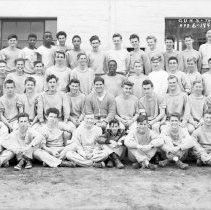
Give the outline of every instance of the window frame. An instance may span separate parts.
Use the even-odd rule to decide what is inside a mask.
[[[0,49],[2,49],[4,47],[3,44],[5,40],[3,36],[4,31],[3,24],[6,22],[29,22],[31,24],[33,22],[39,22],[43,23],[44,29],[43,34],[44,32],[45,31],[49,31],[46,29],[47,23],[46,25],[46,21],[55,21],[56,23],[56,25],[55,34],[57,30],[57,17],[24,17],[18,18],[20,17],[0,17]],[[54,43],[56,41],[56,37],[54,33],[53,34],[53,39]],[[38,39],[39,42],[43,41],[42,37],[41,39]],[[28,41],[26,40],[20,40],[23,41]],[[38,45],[37,47],[39,47]]]
[[[164,18],[165,24],[165,37],[169,35],[173,35],[175,38],[176,43],[175,49],[179,50],[183,50],[184,48],[184,39],[178,29],[179,29],[179,26],[175,34],[171,34],[167,33],[171,30],[167,30],[167,21],[170,20],[176,20],[174,21],[181,19],[191,19],[195,20],[198,19],[198,20],[202,19],[209,20],[210,24],[211,22],[211,17],[199,17],[193,16],[195,17],[166,17]],[[199,36],[197,37],[193,37],[194,39],[194,49],[199,50],[197,49],[201,46],[200,45],[206,42],[206,35],[205,37],[206,31],[207,31],[211,29],[211,25],[210,28],[203,28],[203,30],[199,28],[198,27],[196,31],[195,29],[195,33],[200,33],[200,32],[204,34],[204,36],[203,37]],[[193,36],[193,29],[192,31],[192,33],[190,29],[190,31],[190,32],[184,34],[192,34]],[[182,34],[184,35],[183,32]],[[189,28],[191,29],[193,28]]]

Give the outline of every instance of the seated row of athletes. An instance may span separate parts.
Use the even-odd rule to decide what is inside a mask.
[[[24,78],[24,86],[17,86],[21,80],[11,76],[11,74],[23,75],[24,59],[16,59],[16,72],[7,75],[4,84],[4,95],[0,98],[1,124],[1,141],[0,166],[8,166],[11,159],[16,156],[18,163],[15,167],[16,170],[32,167],[32,159],[40,160],[45,165],[52,167],[62,166],[71,167],[79,166],[112,167],[123,168],[124,166],[121,160],[124,156],[127,147],[127,156],[133,163],[133,168],[148,168],[153,170],[158,167],[150,161],[158,151],[162,153],[162,159],[158,160],[158,165],[164,167],[172,162],[182,169],[188,168],[188,164],[183,163],[189,151],[196,160],[198,165],[211,165],[211,97],[203,96],[203,80],[195,80],[188,91],[189,97],[176,75],[170,75],[166,79],[167,83],[166,92],[155,92],[155,87],[151,80],[147,78],[137,84],[144,95],[138,99],[133,93],[134,84],[128,79],[122,79],[120,88],[118,82],[115,78],[112,86],[105,86],[106,78],[116,74],[117,63],[113,60],[109,61],[109,74],[102,77],[97,76],[87,77],[75,77],[74,72],[68,73],[67,81],[60,79],[61,74],[49,74],[47,69],[44,77],[40,72],[45,81],[43,83],[45,91],[40,92],[37,75]],[[78,55],[79,66],[86,66],[87,61],[86,54],[82,53]],[[140,75],[143,70],[141,62],[135,62],[134,67],[136,73]],[[44,64],[38,60],[35,64],[35,70],[41,72]],[[151,60],[155,67],[160,63],[160,56],[154,56]],[[63,52],[56,52],[56,62],[65,58]],[[169,62],[173,61],[178,62],[177,57],[170,57]]]

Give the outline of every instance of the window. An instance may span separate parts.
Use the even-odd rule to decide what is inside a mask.
[[[0,32],[1,30],[0,37],[0,41],[1,39],[0,46],[2,48],[7,47],[7,39],[8,35],[13,33],[17,35],[18,37],[18,47],[20,48],[24,48],[22,47],[27,46],[27,42],[28,34],[33,33],[37,34],[38,39],[37,43],[37,47],[41,45],[42,44],[43,36],[44,31],[51,31],[54,39],[56,39],[57,25],[57,20],[56,18],[46,19],[38,19],[34,18],[29,19],[27,18],[22,19],[16,18],[17,19],[9,18],[3,18],[5,19],[0,19]]]
[[[175,36],[176,40],[175,47],[177,50],[182,50],[185,48],[184,43],[184,35],[187,34],[192,34],[193,37],[195,41],[194,41],[193,45],[194,49],[198,50],[200,45],[206,42],[206,38],[205,35],[207,31],[211,29],[211,18],[205,18],[196,17],[192,18],[166,18],[165,21],[165,37],[169,35],[171,35]]]

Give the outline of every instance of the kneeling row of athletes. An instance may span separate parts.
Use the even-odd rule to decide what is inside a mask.
[[[114,119],[110,121],[109,126],[104,134],[99,126],[95,125],[95,120],[94,115],[86,115],[84,120],[74,133],[72,138],[69,141],[65,132],[71,132],[68,127],[64,123],[60,123],[58,118],[59,114],[59,110],[55,108],[49,108],[46,113],[47,115],[47,123],[37,132],[29,126],[29,117],[27,113],[21,113],[18,117],[18,129],[7,135],[1,138],[0,142],[1,146],[0,151],[0,166],[9,166],[9,161],[16,156],[18,163],[14,168],[19,171],[24,167],[28,169],[32,167],[32,160],[36,159],[42,162],[44,166],[55,167],[74,167],[78,166],[87,167],[91,166],[100,168],[117,166],[118,169],[124,168],[124,164],[120,161],[124,158],[126,149],[129,161],[133,161],[132,168],[147,168],[153,170],[157,169],[157,165],[149,162],[155,156],[156,152],[161,152],[163,159],[158,162],[159,167],[164,167],[171,162],[176,164],[180,169],[184,169],[188,168],[188,164],[182,162],[187,157],[188,151],[193,153],[197,161],[197,165],[206,165],[211,166],[211,144],[209,144],[211,127],[211,111],[207,110],[204,114],[204,125],[198,129],[190,136],[187,130],[180,126],[180,116],[176,113],[171,114],[169,118],[169,124],[163,128],[161,134],[159,134],[149,128],[147,115],[140,115],[137,119],[135,125],[131,128],[127,134],[120,128],[118,120]]]

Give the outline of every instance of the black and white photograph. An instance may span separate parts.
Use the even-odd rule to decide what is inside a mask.
[[[211,0],[26,0],[0,0],[0,210],[193,210],[211,210]]]

